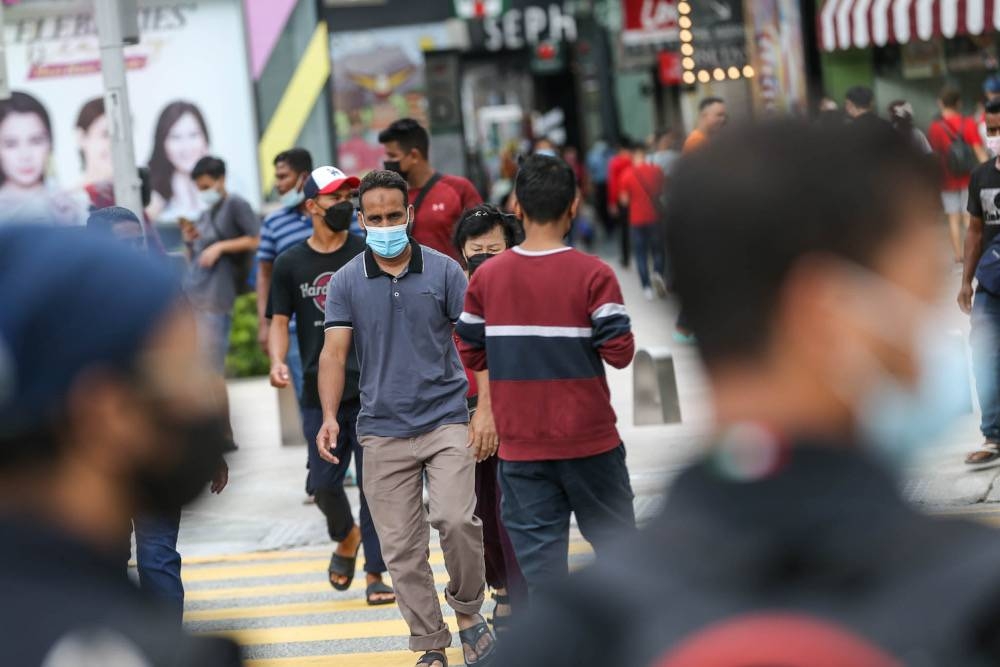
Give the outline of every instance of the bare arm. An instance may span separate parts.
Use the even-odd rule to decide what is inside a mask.
[[[470,422],[469,435],[470,442],[468,446],[472,449],[477,462],[485,460],[496,453],[499,445],[499,437],[496,431],[492,410],[489,383],[489,370],[474,371],[477,388],[477,404],[476,411]]]
[[[975,154],[980,163],[986,162],[989,158],[987,153],[983,146],[979,145],[974,145],[973,148]]]
[[[324,418],[324,422],[319,432],[316,445],[322,458],[333,463],[338,463],[339,459],[332,454],[336,447],[339,430],[337,415],[342,397],[346,380],[346,363],[352,340],[353,330],[345,327],[337,327],[326,330],[324,345],[319,361],[318,387]]]
[[[265,353],[269,355],[268,341],[269,329],[266,314],[267,306],[271,284],[273,266],[273,262],[267,261],[259,261],[256,284],[258,323],[259,327],[258,332],[258,342]]]
[[[973,290],[972,285],[976,268],[981,258],[983,250],[983,239],[984,223],[981,217],[971,216],[970,226],[966,236],[962,284],[958,298],[958,302],[962,311],[967,314],[971,313]]]
[[[289,322],[290,318],[286,315],[275,315],[271,321],[268,339],[268,350],[271,363],[270,380],[273,387],[283,388],[289,385],[290,375],[286,362],[289,344]]]
[[[215,244],[219,247],[219,251],[223,254],[234,254],[255,251],[259,244],[259,236],[243,236],[235,238],[219,241]]]

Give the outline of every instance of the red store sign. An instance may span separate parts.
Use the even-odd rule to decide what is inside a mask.
[[[628,45],[669,42],[676,42],[678,38],[678,21],[677,0],[621,0],[624,23],[622,38],[623,43]]]

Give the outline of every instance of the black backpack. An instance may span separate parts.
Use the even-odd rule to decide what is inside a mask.
[[[954,133],[951,127],[940,115],[938,119],[951,141],[945,153],[946,165],[949,172],[956,176],[964,176],[969,174],[979,165],[979,161],[972,147],[965,140],[961,133]],[[964,129],[966,118],[961,116],[960,130]]]

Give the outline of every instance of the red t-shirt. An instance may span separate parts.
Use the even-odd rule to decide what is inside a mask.
[[[629,222],[631,226],[646,226],[656,223],[659,218],[658,208],[653,198],[659,196],[663,185],[663,173],[658,166],[646,163],[635,165],[624,173],[621,184],[621,190],[629,196]]]
[[[419,211],[415,211],[415,216],[412,235],[417,242],[449,256],[458,261],[459,256],[452,242],[454,228],[462,212],[483,202],[478,192],[470,181],[462,177],[451,175],[442,175],[441,179],[430,189],[421,204]],[[409,199],[411,204],[415,202],[422,189],[409,189]]]
[[[617,206],[619,197],[622,177],[632,164],[632,157],[627,154],[617,154],[609,160],[608,167],[608,179],[607,183],[608,189],[608,204]]]
[[[948,171],[947,154],[952,142],[951,136],[960,135],[971,146],[981,146],[982,142],[974,119],[955,115],[949,115],[932,122],[928,130],[928,139],[931,146],[941,159],[944,176],[943,190],[951,192],[968,189],[971,174],[957,175]],[[945,122],[949,129],[944,128]]]

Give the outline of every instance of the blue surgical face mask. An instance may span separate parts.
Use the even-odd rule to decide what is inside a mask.
[[[304,200],[304,193],[298,189],[293,189],[280,196],[279,201],[282,207],[290,209],[298,207]]]
[[[862,359],[867,371],[862,390],[855,417],[859,435],[882,459],[896,467],[905,466],[924,449],[936,443],[959,416],[969,411],[971,396],[969,377],[963,338],[959,335],[951,335],[943,328],[941,318],[934,316],[934,310],[904,290],[873,273],[865,281],[869,286],[864,298],[880,292],[893,299],[911,302],[911,306],[925,311],[914,339],[918,377],[914,385],[909,386],[901,381],[870,351],[856,352],[856,358]],[[884,341],[896,347],[903,347],[904,343],[894,341],[886,326],[873,322],[871,331]],[[879,321],[886,321],[884,312]]]
[[[389,259],[397,257],[403,252],[409,243],[408,222],[400,225],[389,227],[366,227],[366,243],[376,255]]]
[[[203,190],[199,190],[198,196],[205,206],[211,208],[220,201],[222,197],[220,192],[213,187]]]

